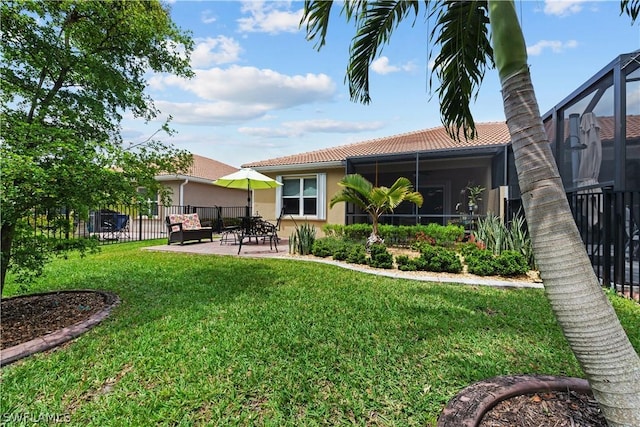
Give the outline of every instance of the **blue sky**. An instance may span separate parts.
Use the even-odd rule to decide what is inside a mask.
[[[173,117],[172,126],[178,133],[171,137],[159,137],[177,147],[238,167],[244,163],[435,127],[441,125],[437,96],[430,93],[427,84],[429,73],[427,35],[431,28],[422,14],[411,27],[412,20],[407,20],[394,33],[391,40],[371,67],[371,105],[351,103],[344,79],[353,27],[345,22],[336,4],[326,45],[318,52],[298,27],[303,2],[249,1],[170,1],[172,18],[182,28],[192,32],[196,45],[191,61],[196,77],[189,80],[158,74],[149,76],[148,92],[162,112],[160,118]],[[632,26],[627,15],[619,16],[619,1],[540,1],[516,1],[529,53],[529,62],[541,112],[546,112],[617,56],[640,48],[640,25]],[[477,122],[505,121],[496,70],[488,70],[478,98],[472,109]],[[123,139],[133,143],[147,139],[161,125],[160,121],[148,125],[128,117],[123,121]]]

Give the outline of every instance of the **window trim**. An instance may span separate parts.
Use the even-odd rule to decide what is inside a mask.
[[[326,220],[326,173],[310,173],[305,174],[278,175],[275,179],[283,184],[285,179],[296,179],[301,180],[305,178],[316,178],[316,189],[317,193],[316,198],[316,215],[292,215],[293,218],[307,219]],[[282,202],[283,196],[283,186],[278,186],[276,189],[275,216],[279,216],[283,206]]]

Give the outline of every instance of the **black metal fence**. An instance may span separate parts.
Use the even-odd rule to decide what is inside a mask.
[[[597,188],[568,193],[568,198],[575,220],[592,263],[593,267],[603,286],[614,289],[624,295],[637,300],[640,294],[640,221],[640,192],[624,192]]]
[[[135,205],[119,205],[99,208],[84,213],[62,210],[39,212],[34,210],[27,220],[28,225],[33,229],[34,233],[57,238],[66,239],[83,237],[88,238],[95,238],[102,244],[106,244],[167,238],[167,228],[165,218],[171,214],[186,213],[197,213],[202,225],[213,227],[215,231],[219,232],[225,222],[232,222],[246,215],[246,206],[229,207],[215,206],[195,206],[161,205],[144,203]]]
[[[573,214],[594,269],[603,286],[613,289],[633,299],[639,299],[640,292],[640,192],[621,192],[606,188],[596,188],[567,193]],[[33,212],[27,220],[33,231],[50,237],[65,238],[90,237],[97,238],[102,244],[167,238],[166,216],[177,213],[198,213],[202,226],[211,226],[218,233],[223,226],[238,223],[247,215],[247,206],[224,207],[220,206],[162,205],[144,203],[136,205],[122,205],[99,208],[83,214],[63,210],[44,212]],[[421,215],[417,220],[415,215],[384,215],[380,223],[401,225],[436,222],[441,223],[455,222],[462,223],[470,219],[466,216]],[[520,200],[511,200],[507,202],[508,218],[512,217],[520,208]],[[347,223],[366,222],[365,216],[347,214]]]

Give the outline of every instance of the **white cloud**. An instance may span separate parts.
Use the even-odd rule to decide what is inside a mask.
[[[578,42],[575,40],[571,40],[564,42],[559,41],[555,40],[539,40],[536,44],[527,47],[527,52],[529,55],[536,56],[542,54],[543,50],[550,49],[554,53],[563,53],[566,49],[575,48],[578,46]]]
[[[289,108],[294,106],[333,99],[336,89],[335,83],[326,74],[286,75],[267,69],[260,69],[253,67],[242,67],[234,65],[226,69],[216,68],[205,70],[194,70],[196,75],[193,79],[189,80],[171,75],[155,76],[149,80],[149,85],[156,89],[171,87],[176,87],[195,94],[201,99],[211,101],[218,101],[223,100],[243,105],[258,104],[273,108]]]
[[[548,15],[566,16],[580,12],[582,9],[582,4],[587,0],[545,0],[544,13]]]
[[[225,101],[206,103],[195,103],[191,102],[179,103],[167,101],[156,101],[155,105],[161,111],[163,115],[171,115],[173,118],[172,123],[178,124],[195,125],[206,125],[211,126],[242,122],[258,118],[264,115],[268,110],[267,106],[255,105],[243,105]]]
[[[283,32],[297,32],[302,15],[302,9],[291,11],[289,2],[284,2],[244,1],[240,12],[250,15],[248,17],[237,19],[239,31],[244,32],[257,32],[273,34],[277,34]]]
[[[258,127],[242,127],[238,129],[240,133],[253,136],[271,138],[279,138],[300,137],[309,133],[356,133],[380,129],[385,125],[381,122],[353,122],[324,119],[325,120],[310,120],[283,122],[278,128]]]
[[[210,24],[215,22],[217,21],[217,17],[215,16],[211,10],[208,9],[201,12],[201,21],[206,24]]]
[[[285,75],[271,70],[248,67],[232,66],[226,69],[216,68],[205,70],[195,70],[195,77],[189,80],[172,75],[155,75],[148,79],[149,88],[158,91],[165,91],[165,95],[154,94],[156,105],[164,115],[173,115],[175,123],[202,125],[211,125],[235,123],[266,117],[272,114],[274,110],[293,108],[302,105],[332,100],[336,91],[335,83],[325,74]],[[185,99],[185,94],[178,91],[186,91],[188,96],[196,95],[197,99],[193,102],[178,103],[167,99]]]
[[[215,38],[195,39],[196,44],[191,56],[191,64],[193,68],[204,68],[209,66],[235,62],[237,61],[242,50],[238,42],[231,38],[223,36],[219,36]]]
[[[387,56],[383,56],[371,62],[371,68],[375,73],[383,75],[401,71],[405,71],[410,72],[416,69],[415,65],[411,62],[398,66],[391,65]]]

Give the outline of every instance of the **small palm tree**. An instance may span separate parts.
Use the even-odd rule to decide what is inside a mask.
[[[407,178],[401,177],[389,188],[382,186],[378,187],[374,187],[372,183],[362,176],[358,174],[347,174],[338,184],[343,188],[330,200],[330,208],[340,202],[347,202],[352,203],[359,207],[370,215],[372,222],[372,232],[367,241],[367,246],[376,243],[380,243],[384,240],[379,236],[378,225],[380,216],[385,213],[391,212],[404,201],[408,201],[415,204],[419,207],[423,205],[423,197],[419,192],[415,192],[411,183]]]

